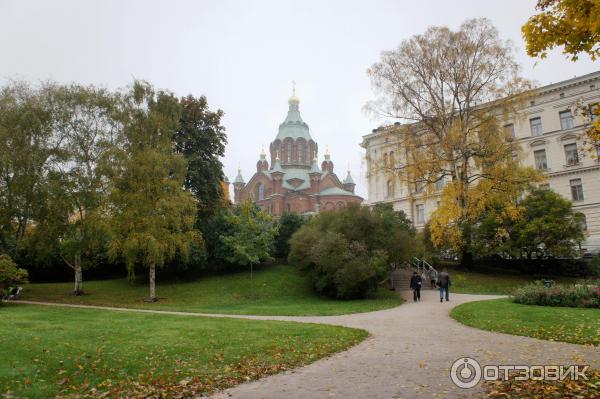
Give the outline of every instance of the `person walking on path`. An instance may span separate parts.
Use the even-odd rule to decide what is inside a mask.
[[[436,284],[438,276],[438,274],[436,270],[432,267],[430,267],[428,271],[431,288],[434,289],[436,288]]]
[[[410,281],[410,287],[413,291],[413,298],[414,302],[420,301],[420,291],[422,284],[422,279],[420,275],[415,271],[414,271]]]
[[[440,302],[443,302],[444,298],[444,291],[445,293],[445,297],[446,301],[449,301],[449,287],[451,284],[450,276],[449,275],[446,268],[445,267],[441,273],[439,273],[437,283],[439,287],[440,291]]]

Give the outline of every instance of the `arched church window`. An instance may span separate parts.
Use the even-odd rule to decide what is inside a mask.
[[[287,146],[287,162],[290,163],[291,163],[292,151],[292,143],[288,141]]]
[[[298,142],[297,147],[298,157],[298,162],[301,163],[303,162],[303,150],[304,152],[303,144],[302,142]]]
[[[383,165],[386,169],[388,166],[388,155],[386,152],[383,156]]]
[[[389,166],[392,168],[394,168],[395,164],[395,155],[393,151],[392,150],[389,154]]]
[[[264,186],[262,183],[258,183],[257,188],[257,199],[260,200],[264,200]]]

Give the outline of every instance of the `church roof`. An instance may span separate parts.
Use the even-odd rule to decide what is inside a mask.
[[[312,161],[311,165],[311,169],[309,173],[323,174],[322,173],[322,172],[318,165],[317,159],[316,158]]]
[[[281,166],[281,164],[279,159],[278,157],[276,158],[271,170],[268,172],[279,172],[283,173],[284,172]]]
[[[332,195],[341,195],[354,196],[354,194],[348,191],[342,189],[338,187],[329,187],[319,192],[319,195],[323,196]]]
[[[242,177],[241,173],[241,169],[238,169],[238,173],[234,181],[234,183],[244,183],[243,177]]]
[[[299,99],[294,95],[288,100],[289,107],[287,116],[283,123],[280,124],[278,134],[276,138],[283,141],[286,138],[291,138],[295,140],[298,138],[303,138],[307,141],[312,140],[309,131],[308,125],[302,120],[299,109]]]
[[[304,169],[294,168],[287,168],[281,171],[284,172],[283,181],[282,187],[286,189],[291,190],[297,191],[304,190],[310,188],[310,179],[308,174],[308,170]],[[273,172],[274,170],[269,171]]]
[[[351,176],[350,171],[349,169],[346,178],[343,183],[346,184],[356,184]]]

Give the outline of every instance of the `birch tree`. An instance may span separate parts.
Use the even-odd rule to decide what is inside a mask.
[[[164,266],[166,262],[178,255],[185,259],[189,253],[191,244],[200,238],[197,232],[193,230],[196,208],[192,194],[184,189],[187,166],[183,156],[174,153],[171,141],[180,119],[180,106],[176,98],[170,93],[155,90],[147,83],[136,81],[130,91],[123,96],[121,103],[120,119],[123,124],[124,146],[113,159],[113,169],[110,175],[114,185],[110,198],[111,225],[113,236],[109,248],[110,258],[123,257],[131,281],[135,276],[135,266],[141,266],[149,271],[149,301],[156,301],[156,268]]]
[[[432,215],[431,226],[432,241],[438,246],[449,245],[462,254],[462,262],[469,265],[471,258],[471,227],[485,211],[493,196],[514,196],[537,176],[533,170],[519,167],[519,146],[503,128],[503,121],[516,110],[532,86],[519,75],[519,68],[513,57],[512,43],[501,40],[496,30],[487,19],[472,19],[463,23],[456,32],[446,27],[431,27],[424,33],[403,41],[397,49],[382,52],[381,59],[368,70],[377,99],[367,105],[368,109],[383,117],[396,119],[399,123],[383,130],[397,146],[394,160],[381,163],[376,159],[368,159],[370,165],[398,178],[409,187],[411,200],[417,195],[427,196],[435,191],[435,184],[441,179],[449,181],[441,193],[441,207]],[[515,208],[513,217],[518,216]]]
[[[65,138],[65,147],[66,161],[58,166],[61,183],[59,189],[63,194],[56,196],[64,202],[63,206],[68,212],[58,232],[58,250],[61,258],[74,272],[74,295],[83,295],[83,268],[92,265],[91,256],[102,243],[106,231],[104,210],[110,187],[103,170],[117,140],[119,126],[114,118],[115,96],[102,89],[72,85],[56,87],[54,97],[61,116],[57,122],[57,128]]]

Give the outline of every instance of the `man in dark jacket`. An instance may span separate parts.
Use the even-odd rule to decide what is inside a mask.
[[[449,287],[451,284],[450,276],[449,275],[446,268],[444,268],[442,272],[438,274],[438,279],[437,283],[439,287],[440,291],[440,302],[443,302],[444,296],[444,291],[445,293],[445,297],[446,301],[449,301]]]
[[[410,282],[410,287],[413,291],[413,298],[414,302],[420,301],[420,291],[422,284],[422,279],[420,275],[415,271],[412,276]]]

